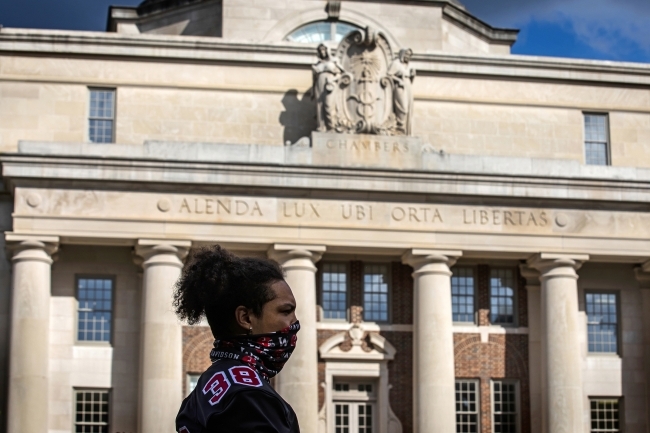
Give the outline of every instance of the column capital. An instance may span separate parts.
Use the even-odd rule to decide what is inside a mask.
[[[650,289],[650,260],[649,260],[639,265],[634,268],[635,277],[639,283],[639,287],[643,289]]]
[[[589,260],[589,255],[585,254],[572,254],[550,253],[539,253],[530,257],[527,261],[528,266],[540,272],[540,280],[556,277],[562,277],[577,278],[576,270],[580,268],[585,261]]]
[[[278,262],[286,270],[303,268],[315,271],[315,264],[321,259],[323,254],[326,250],[326,246],[320,245],[283,244],[273,244],[267,251],[268,257]]]
[[[522,277],[526,280],[526,287],[540,287],[540,272],[536,269],[530,266],[526,263],[520,263],[519,266],[520,273]]]
[[[134,262],[139,265],[145,268],[152,265],[165,264],[180,267],[182,267],[182,261],[187,255],[192,245],[191,241],[181,240],[155,239],[138,239],[137,243],[134,250]]]
[[[5,233],[6,248],[13,261],[32,260],[43,261],[49,264],[53,262],[55,255],[59,248],[60,240],[58,236],[42,235],[26,235],[11,233]]]
[[[405,252],[402,256],[402,263],[407,264],[414,268],[414,274],[431,273],[439,273],[450,274],[449,268],[455,264],[458,258],[462,256],[462,251],[456,250],[421,249],[412,249]]]

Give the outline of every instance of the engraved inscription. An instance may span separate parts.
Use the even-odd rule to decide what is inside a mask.
[[[517,226],[521,227],[526,226],[533,226],[544,227],[548,226],[549,222],[546,212],[542,211],[537,212],[533,211],[510,210],[490,209],[463,209],[463,224],[468,225],[474,225]]]
[[[264,216],[258,201],[254,200],[226,199],[198,198],[189,199],[184,198],[181,203],[179,213],[193,214],[220,215],[247,216]]]
[[[297,202],[284,202],[282,204],[283,216],[289,218],[295,217],[300,218],[306,217],[311,219],[316,218],[321,218],[318,209],[318,204],[311,203]]]
[[[404,207],[400,206],[394,206],[391,212],[391,216],[392,220],[400,222],[401,221],[415,222],[444,223],[441,212],[437,208],[408,206]]]
[[[329,139],[326,143],[327,148],[332,149],[337,149],[349,151],[366,151],[380,153],[378,152],[404,154],[410,152],[409,144],[406,142],[402,142],[387,140],[352,139],[340,138],[342,139]]]

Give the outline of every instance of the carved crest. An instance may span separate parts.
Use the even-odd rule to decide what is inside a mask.
[[[400,50],[399,54],[394,54],[386,38],[380,33],[369,27],[364,31],[357,30],[348,34],[339,44],[335,56],[331,54],[328,47],[322,44],[318,48],[319,62],[313,66],[313,95],[317,101],[317,115],[318,131],[330,132],[392,135],[410,135],[410,121],[413,102],[411,86],[415,74],[409,63],[412,52],[408,49]]]

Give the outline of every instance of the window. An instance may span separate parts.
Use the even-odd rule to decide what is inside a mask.
[[[490,274],[490,320],[492,324],[511,325],[515,324],[514,304],[515,292],[515,284],[514,271],[511,269],[491,269]]]
[[[493,433],[516,433],[519,431],[518,426],[518,407],[516,383],[508,381],[492,381],[492,398],[493,428]]]
[[[349,23],[338,21],[320,21],[307,24],[295,30],[289,35],[287,36],[287,40],[295,42],[308,43],[318,43],[330,41],[339,42],[349,33],[360,28],[357,26]]]
[[[114,141],[115,96],[115,90],[107,89],[90,89],[90,96],[89,125],[89,141],[93,143],[110,143]]]
[[[588,327],[588,351],[598,353],[617,353],[617,297],[615,293],[589,292],[586,295],[586,308]]]
[[[335,382],[333,387],[334,427],[334,433],[372,433],[376,425],[376,393],[374,392],[375,384],[364,381],[358,381],[353,380],[344,382]]]
[[[479,433],[479,392],[478,381],[474,380],[456,380],[455,386],[456,404],[456,433]]]
[[[187,394],[189,395],[196,387],[198,382],[201,375],[197,374],[196,374],[191,373],[187,374]]]
[[[78,317],[77,340],[82,341],[107,342],[111,341],[112,306],[113,286],[113,280],[105,278],[77,278]]]
[[[325,319],[347,319],[347,268],[345,264],[341,263],[324,263],[322,267],[322,275],[321,277],[323,317]]]
[[[75,390],[75,421],[74,425],[75,429],[75,433],[109,433],[109,390]]]
[[[619,409],[619,399],[613,398],[607,398],[605,399],[590,399],[590,406],[591,424],[590,433],[606,433],[620,432]]]
[[[608,116],[605,114],[584,114],[585,151],[585,156],[586,164],[591,165],[608,165],[609,161],[608,148]]]
[[[451,280],[452,300],[452,313],[454,322],[474,322],[474,305],[475,293],[474,272],[473,268],[454,268]]]
[[[377,264],[364,264],[363,293],[363,311],[364,321],[369,321],[384,322],[388,321],[388,269],[387,265]]]

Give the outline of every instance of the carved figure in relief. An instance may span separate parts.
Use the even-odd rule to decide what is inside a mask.
[[[396,57],[383,34],[369,27],[365,31],[355,30],[343,38],[336,51],[336,55],[330,54],[329,49],[323,44],[319,45],[317,52],[320,61],[313,66],[313,95],[317,102],[317,130],[344,133],[357,133],[387,135],[409,135],[411,131],[410,123],[413,100],[411,88],[415,73],[409,64],[412,53],[411,49],[402,49]]]
[[[316,64],[312,66],[313,76],[313,87],[312,96],[317,102],[317,130],[322,132],[330,130],[335,127],[335,121],[337,114],[337,109],[335,101],[335,90],[340,77],[344,71],[335,58],[331,56],[330,50],[325,44],[320,44],[317,49],[319,60]]]
[[[413,102],[412,83],[415,76],[415,71],[409,65],[412,54],[412,49],[400,49],[398,57],[394,59],[389,68],[388,73],[393,85],[393,103],[397,130],[407,135],[411,134],[411,123]]]

